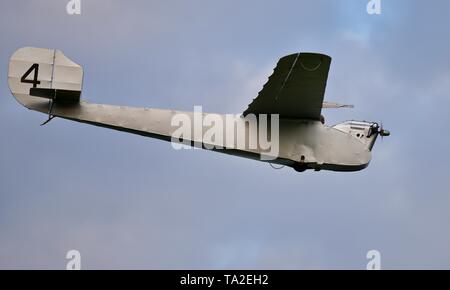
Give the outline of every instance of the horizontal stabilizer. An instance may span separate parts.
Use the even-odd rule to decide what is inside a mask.
[[[81,91],[67,90],[61,89],[39,88],[30,88],[30,95],[33,96],[40,97],[53,100],[56,102],[72,103],[76,103],[80,101],[80,99]]]

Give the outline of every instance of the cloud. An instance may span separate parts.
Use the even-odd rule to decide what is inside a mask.
[[[64,1],[43,1],[16,1],[0,4],[0,33],[4,40],[0,44],[0,67],[6,68],[10,54],[19,47],[27,45],[59,48],[85,68],[84,98],[94,102],[191,110],[193,105],[203,104],[208,112],[239,113],[257,95],[280,56],[297,51],[316,51],[330,54],[333,59],[326,95],[327,100],[356,104],[354,110],[327,110],[325,115],[329,124],[348,119],[382,120],[392,136],[376,144],[371,165],[364,171],[347,174],[328,172],[298,174],[291,169],[273,170],[266,164],[201,150],[174,151],[168,143],[56,119],[44,127],[39,126],[46,116],[25,110],[14,101],[5,82],[0,83],[0,147],[0,268],[65,268],[65,252],[74,248],[81,251],[83,268],[275,268],[279,269],[316,268],[365,268],[367,250],[380,249],[384,268],[450,268],[449,233],[445,230],[449,217],[448,148],[450,139],[447,135],[450,67],[446,55],[450,48],[450,41],[446,36],[448,2],[432,3],[404,1],[383,1],[382,16],[368,16],[361,1],[254,1],[138,1],[132,5],[123,1],[84,1],[81,17],[65,15]],[[5,81],[6,70],[0,73]]]

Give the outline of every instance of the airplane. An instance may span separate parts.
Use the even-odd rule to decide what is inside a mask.
[[[48,118],[42,125],[46,124],[55,117],[158,139],[216,151],[270,163],[272,165],[290,167],[299,172],[310,170],[318,171],[323,170],[347,172],[359,171],[367,167],[371,159],[371,151],[378,136],[389,136],[390,132],[375,122],[357,121],[347,121],[331,126],[326,125],[321,108],[348,108],[353,106],[323,101],[332,57],[323,54],[315,53],[294,53],[281,58],[278,62],[272,74],[257,96],[242,114],[235,115],[213,114],[215,120],[226,123],[229,128],[237,129],[229,140],[223,141],[223,131],[218,131],[216,143],[212,138],[207,142],[204,135],[212,123],[200,125],[200,135],[195,132],[195,120],[186,128],[195,135],[182,134],[174,138],[174,133],[178,128],[174,127],[174,117],[182,115],[192,119],[196,118],[196,112],[186,112],[149,108],[141,108],[90,103],[81,99],[83,76],[83,68],[56,49],[25,47],[14,52],[10,58],[8,74],[8,83],[12,94],[20,104],[31,110],[47,114]],[[269,154],[267,146],[263,148],[262,144],[251,145],[250,137],[266,135],[275,132],[278,146],[276,154]],[[248,123],[249,116],[256,116],[257,124],[262,124],[264,119],[270,128],[263,132]],[[237,147],[237,136],[244,136],[243,142]],[[209,115],[200,111],[201,118]]]

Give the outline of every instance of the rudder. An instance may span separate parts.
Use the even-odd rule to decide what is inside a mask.
[[[10,90],[19,103],[30,109],[42,112],[48,112],[48,102],[65,103],[74,104],[79,102],[82,90],[83,72],[83,68],[68,58],[60,51],[55,49],[51,49],[28,47],[23,47],[14,52],[10,59],[8,74],[8,82]]]

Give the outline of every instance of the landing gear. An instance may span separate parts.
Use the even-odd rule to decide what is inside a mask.
[[[302,163],[296,163],[293,165],[293,169],[298,172],[303,172],[307,170],[308,169],[310,169],[306,164]]]

